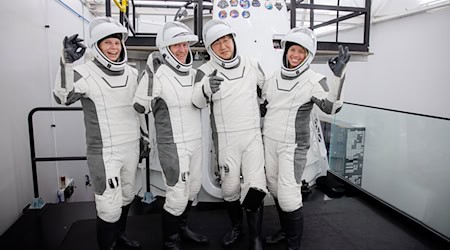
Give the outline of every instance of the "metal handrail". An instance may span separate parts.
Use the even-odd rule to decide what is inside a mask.
[[[85,156],[78,156],[56,157],[36,157],[35,146],[34,133],[33,120],[33,116],[36,112],[41,111],[82,111],[82,107],[38,107],[31,110],[28,115],[28,120],[29,138],[31,159],[31,163],[33,180],[34,198],[37,199],[39,198],[39,192],[37,175],[36,162],[51,161],[72,161],[85,160],[88,158]],[[146,177],[147,181],[146,188],[147,192],[150,193],[150,177],[149,173],[150,167],[150,160],[148,155],[146,158]],[[146,122],[148,125],[148,117],[146,114]],[[151,202],[150,200],[146,202]]]
[[[28,122],[29,138],[31,158],[31,162],[33,181],[34,195],[35,199],[39,197],[39,192],[37,174],[36,166],[36,162],[49,161],[64,161],[87,160],[86,156],[56,157],[36,157],[35,146],[34,133],[33,120],[33,116],[36,112],[41,111],[80,111],[83,109],[80,107],[38,107],[31,110],[28,115]]]

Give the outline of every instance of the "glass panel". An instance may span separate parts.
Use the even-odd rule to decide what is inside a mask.
[[[335,172],[346,176],[349,180],[375,196],[422,222],[433,229],[449,238],[450,234],[450,184],[450,121],[446,119],[431,118],[422,116],[353,105],[345,104],[344,108],[335,116],[331,130],[330,151],[330,169]],[[356,177],[350,178],[350,176],[361,174],[359,181]],[[350,173],[351,166],[358,172]],[[341,156],[345,153],[345,158]]]

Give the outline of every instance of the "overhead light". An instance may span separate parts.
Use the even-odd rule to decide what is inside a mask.
[[[187,2],[183,2],[167,1],[134,1],[134,5],[136,6],[145,7],[167,7],[165,6],[174,7],[181,7],[185,5],[186,5]]]

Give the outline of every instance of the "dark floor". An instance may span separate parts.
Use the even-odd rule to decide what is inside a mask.
[[[448,242],[385,208],[378,206],[361,196],[355,195],[332,199],[328,199],[320,190],[313,188],[312,193],[304,201],[304,232],[302,240],[302,249],[450,249]],[[96,245],[95,220],[95,207],[93,202],[48,204],[42,210],[27,210],[16,223],[9,228],[0,238],[0,249],[39,249],[48,250],[59,249],[63,250],[98,249]],[[161,249],[161,212],[163,199],[159,199],[151,204],[145,204],[136,199],[133,204],[128,221],[128,235],[132,238],[141,241],[146,249]],[[220,241],[222,237],[230,228],[226,213],[221,203],[200,203],[192,209],[189,221],[190,227],[194,230],[208,235],[210,240],[209,246],[201,247],[182,243],[183,249],[221,249]],[[275,206],[266,206],[264,210],[263,235],[267,235],[277,230],[279,226]],[[243,237],[238,244],[230,249],[248,249],[247,238]],[[265,246],[265,249],[284,249],[284,244],[272,246]]]

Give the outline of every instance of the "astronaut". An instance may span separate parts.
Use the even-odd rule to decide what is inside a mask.
[[[182,22],[167,22],[157,34],[156,43],[160,52],[154,52],[149,56],[146,69],[143,73],[133,102],[136,110],[140,113],[153,112],[155,123],[157,147],[166,187],[166,198],[162,215],[163,243],[165,249],[179,249],[178,239],[186,240],[199,244],[208,244],[208,238],[204,235],[192,232],[187,225],[187,217],[192,204],[200,190],[201,185],[202,151],[202,144],[201,111],[193,105],[191,99],[195,77],[195,71],[192,67],[193,59],[190,46],[198,41],[197,36]]]
[[[132,102],[137,86],[137,70],[127,65],[127,54],[124,42],[127,37],[127,30],[119,23],[111,18],[103,17],[93,19],[89,26],[90,46],[95,58],[75,67],[73,63],[82,57],[86,48],[77,34],[65,39],[63,43],[64,47],[54,89],[54,96],[58,104],[70,105],[80,99],[83,109],[86,132],[87,154],[87,161],[94,188],[97,213],[97,239],[100,249],[113,249],[116,244],[131,248],[141,248],[141,244],[126,237],[125,230],[129,208],[135,196],[135,175],[140,155],[140,121],[137,113],[133,108]]]
[[[243,235],[242,228],[242,206],[246,209],[251,249],[261,249],[262,245],[260,237],[263,209],[262,201],[267,192],[264,168],[264,162],[257,88],[261,88],[265,80],[264,74],[258,63],[253,59],[239,55],[235,42],[235,33],[227,23],[219,20],[211,20],[204,25],[203,34],[204,43],[211,60],[199,67],[197,71],[195,86],[192,101],[196,107],[201,108],[210,105],[213,140],[215,146],[221,180],[221,188],[227,211],[231,220],[232,230],[223,238],[223,245],[228,246],[233,244]],[[240,199],[244,200],[241,207]]]
[[[266,243],[271,244],[277,243],[283,240],[287,240],[287,249],[300,249],[301,238],[303,230],[303,222],[301,184],[301,179],[306,162],[307,152],[310,146],[310,114],[314,104],[327,114],[334,114],[339,111],[343,104],[342,95],[342,88],[345,76],[345,69],[350,56],[347,48],[339,47],[339,56],[329,60],[329,66],[334,74],[333,81],[328,89],[326,77],[315,72],[309,68],[316,52],[317,44],[314,33],[309,28],[294,28],[281,40],[281,46],[284,51],[281,69],[265,82],[263,89],[262,96],[265,101],[261,107],[263,116],[265,113],[263,133],[265,152],[266,170],[268,189],[275,199],[281,226],[280,231],[266,238]]]

